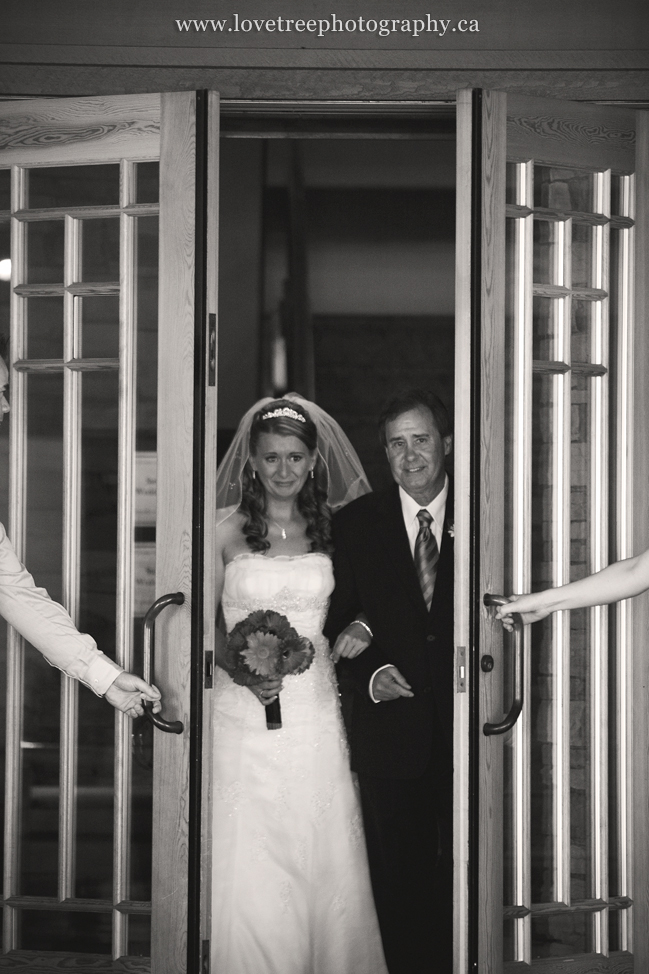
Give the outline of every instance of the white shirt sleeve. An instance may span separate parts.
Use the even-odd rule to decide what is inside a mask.
[[[95,642],[89,635],[80,633],[63,607],[52,600],[45,589],[37,587],[32,577],[19,560],[6,534],[4,526],[0,523],[0,615],[43,655],[49,664],[85,684],[99,696],[103,695],[123,669],[98,650]]]
[[[371,699],[374,703],[378,703],[383,702],[376,698],[373,693],[372,688],[375,676],[382,670],[390,667],[394,664],[385,664],[375,670],[370,679],[368,691]]]

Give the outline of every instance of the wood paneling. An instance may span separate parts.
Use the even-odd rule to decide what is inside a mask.
[[[470,708],[473,695],[473,669],[469,662],[468,649],[472,642],[471,623],[471,421],[472,352],[471,293],[472,187],[472,94],[467,90],[458,92],[457,118],[455,337],[455,410],[454,469],[455,483],[454,512],[455,521],[454,638],[456,650],[456,691],[460,689],[457,668],[460,662],[459,646],[465,649],[465,690],[454,695],[454,896],[453,901],[455,970],[462,973],[469,969],[469,799]]]
[[[220,91],[222,99],[377,99],[382,101],[435,100],[455,101],[456,90],[467,87],[486,88],[579,101],[649,101],[649,68],[611,69],[509,69],[504,53],[503,59],[491,69],[407,69],[400,67],[385,69],[350,67],[336,69],[272,67],[273,59],[261,67],[231,68],[196,67],[191,62],[182,67],[125,65],[116,67],[101,65],[11,64],[0,67],[0,91],[6,95],[78,95],[213,89]]]
[[[647,69],[648,56],[646,50],[372,50],[263,49],[183,46],[130,46],[51,44],[14,44],[0,43],[0,62],[6,64],[24,64],[122,66],[237,68],[387,69],[464,70],[584,70],[589,71]]]
[[[504,559],[505,431],[505,337],[503,325],[505,310],[505,224],[506,96],[500,92],[485,92],[482,101],[481,188],[480,267],[473,269],[473,288],[480,287],[480,367],[479,390],[480,412],[478,436],[480,441],[479,522],[480,541],[478,598],[485,593],[501,594],[504,583]],[[503,737],[481,735],[479,783],[480,806],[479,859],[479,950],[478,969],[481,974],[492,974],[500,969],[502,954],[502,842]],[[504,669],[502,628],[493,618],[493,611],[475,607],[481,613],[479,655],[492,655],[496,664],[491,672],[480,673],[480,728],[485,721],[499,721],[503,714],[503,689]]]
[[[58,953],[54,952],[43,953],[38,951],[13,951],[0,957],[0,971],[12,971],[24,974],[59,974],[63,971],[74,971],[87,973],[96,972],[110,972],[110,974],[150,974],[152,967],[148,958],[134,957],[123,957],[114,962],[108,955]]]
[[[216,92],[208,93],[206,246],[207,254],[206,301],[206,314],[216,318],[217,347],[211,348],[209,333],[206,345],[205,438],[204,473],[204,514],[205,548],[203,564],[204,572],[203,653],[214,651],[216,635],[218,605],[216,599],[216,551],[215,536],[217,503],[216,499],[218,368],[219,208],[219,149],[219,98]],[[213,691],[209,688],[203,691],[202,802],[201,867],[201,941],[211,940],[212,836],[212,721]],[[211,371],[215,376],[214,385],[209,385]],[[217,360],[209,361],[213,352]]]
[[[74,165],[79,160],[79,148],[83,147],[83,164],[94,162],[108,163],[125,158],[132,160],[157,158],[159,153],[160,95],[153,94],[115,97],[108,100],[81,98],[62,103],[42,100],[4,104],[2,114],[2,124],[0,128],[0,151],[3,165]],[[49,92],[48,87],[43,87],[42,92]]]
[[[635,117],[633,111],[614,107],[561,104],[555,99],[531,98],[527,96],[520,98],[512,94],[508,101],[507,124],[507,148],[509,161],[526,161],[532,157],[536,163],[569,166],[583,166],[586,153],[589,167],[605,169],[610,168],[618,172],[631,173],[635,165]]]
[[[540,959],[534,961],[534,974],[564,974],[569,970],[571,974],[640,974],[644,969],[634,965],[634,959],[630,954],[619,952],[612,952],[608,958],[600,954],[589,954],[578,957],[563,958],[563,957]],[[505,964],[503,968],[504,974],[529,974],[530,970],[529,964],[511,962]]]
[[[190,605],[192,586],[194,322],[195,205],[196,132],[194,93],[162,95],[160,198],[158,430],[158,497],[156,571],[156,597],[179,590],[186,595],[185,605],[166,608],[157,621],[155,660],[155,681],[163,693],[165,719],[184,721],[183,735],[154,732],[154,747],[152,968],[159,974],[181,974],[186,970],[188,870],[190,674]]]

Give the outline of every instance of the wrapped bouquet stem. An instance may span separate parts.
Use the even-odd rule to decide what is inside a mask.
[[[234,681],[245,686],[257,685],[271,679],[304,672],[312,663],[314,656],[314,647],[307,638],[298,634],[284,615],[271,610],[259,610],[252,613],[234,626],[227,638],[226,657],[229,671]],[[279,694],[277,699],[266,706],[266,721],[268,729],[278,729],[282,726]]]

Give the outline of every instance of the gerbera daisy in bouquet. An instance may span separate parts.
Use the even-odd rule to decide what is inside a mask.
[[[270,610],[259,610],[252,613],[234,626],[227,638],[226,657],[229,671],[234,681],[242,685],[251,686],[272,678],[304,672],[312,663],[315,651],[312,643],[305,637],[298,634],[284,615]],[[276,700],[266,706],[266,720],[268,729],[282,728],[279,695]]]

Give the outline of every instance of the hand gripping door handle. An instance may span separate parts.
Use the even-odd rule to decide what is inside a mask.
[[[514,697],[509,711],[502,721],[495,723],[485,723],[483,727],[484,735],[489,736],[503,734],[514,726],[522,710],[524,699],[524,666],[523,635],[523,622],[520,614],[513,611],[512,616],[514,624],[515,652],[514,659]],[[509,599],[503,596],[491,594],[485,594],[483,599],[485,606],[500,606],[508,603]]]
[[[152,675],[152,652],[153,632],[156,618],[165,607],[171,604],[182,605],[186,599],[183,593],[178,592],[160,597],[151,605],[146,614],[144,620],[143,647],[143,678],[147,683],[151,683]],[[143,706],[147,717],[155,727],[168,733],[181,734],[184,729],[183,723],[179,721],[168,721],[152,710],[152,701],[145,701]]]

